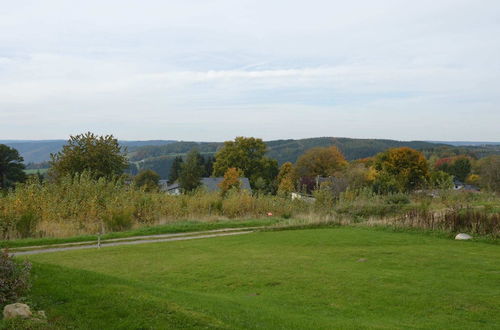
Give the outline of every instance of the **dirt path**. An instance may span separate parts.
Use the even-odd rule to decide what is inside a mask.
[[[187,233],[171,234],[147,236],[134,237],[135,240],[123,241],[111,240],[100,243],[100,248],[125,245],[133,245],[151,243],[175,241],[198,239],[247,234],[254,232],[254,230],[242,227],[240,231],[235,231],[235,228],[231,231],[225,230],[225,232],[219,232],[223,230],[212,231],[212,233],[208,232],[197,232]],[[91,245],[70,246],[62,247],[42,248],[34,250],[11,252],[10,255],[16,256],[55,252],[72,250],[91,249],[100,249],[95,242]]]

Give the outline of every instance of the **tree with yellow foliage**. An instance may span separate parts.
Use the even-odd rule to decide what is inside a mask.
[[[237,168],[231,167],[232,168],[228,168],[224,174],[224,178],[222,182],[219,184],[219,188],[221,189],[221,193],[224,195],[225,194],[230,190],[234,189],[239,191],[241,188],[241,183],[240,178],[243,174],[241,170]]]
[[[375,159],[374,167],[377,171],[377,175],[374,184],[374,190],[380,193],[397,192],[404,192],[423,187],[427,183],[429,176],[429,167],[425,157],[421,152],[408,147],[402,147],[400,148],[393,148],[378,154]]]
[[[295,187],[295,173],[292,162],[285,162],[281,167],[277,178],[278,182],[278,195],[287,195],[294,191]]]

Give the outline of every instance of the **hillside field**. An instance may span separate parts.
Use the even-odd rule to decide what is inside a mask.
[[[395,232],[365,227],[334,227],[320,229],[267,231],[238,236],[152,244],[41,254],[28,257],[34,264],[34,286],[29,301],[38,310],[45,309],[50,323],[35,328],[67,329],[156,329],[179,328],[262,329],[493,329],[500,327],[500,249],[499,245],[469,241],[456,241],[420,233]],[[0,322],[0,328],[16,328],[14,324]],[[21,328],[27,324],[16,324]]]

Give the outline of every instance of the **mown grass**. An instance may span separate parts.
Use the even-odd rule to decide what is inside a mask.
[[[500,249],[497,245],[458,241],[423,235],[379,231],[371,228],[336,227],[320,229],[262,232],[240,236],[108,248],[99,250],[81,250],[29,256],[34,265],[34,286],[29,301],[37,309],[45,310],[49,318],[48,324],[40,328],[113,329],[220,328],[231,329],[399,329],[403,328],[436,329],[494,329],[500,326]],[[3,322],[0,327],[9,328],[14,324]]]
[[[170,223],[163,225],[151,226],[120,232],[113,232],[105,234],[101,236],[102,240],[117,238],[124,238],[136,236],[156,235],[160,234],[177,233],[204,231],[228,228],[239,228],[265,226],[272,226],[284,220],[279,218],[261,218],[259,219],[225,220],[207,222],[205,221],[183,221]],[[80,235],[80,236],[61,238],[33,238],[13,240],[6,240],[0,241],[0,248],[12,248],[49,245],[53,244],[74,243],[97,240],[97,235]]]
[[[44,168],[40,169],[25,169],[24,172],[29,175],[38,174],[44,174],[48,173],[49,168]]]

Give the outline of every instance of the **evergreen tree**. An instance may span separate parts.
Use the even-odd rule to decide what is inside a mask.
[[[204,168],[200,165],[199,158],[200,154],[196,149],[193,149],[187,154],[186,161],[181,165],[181,169],[179,173],[178,181],[182,190],[186,193],[195,189],[200,185],[201,177],[202,177]]]
[[[23,182],[26,178],[24,171],[23,157],[21,157],[16,149],[0,144],[0,189],[4,189],[8,188],[12,186],[17,182]]]
[[[181,156],[176,156],[178,157],[175,157],[174,161],[171,167],[168,179],[169,183],[173,183],[177,181],[178,180],[181,169],[182,168],[183,160]]]
[[[203,176],[205,177],[209,177],[212,175],[213,169],[213,165],[215,161],[215,157],[211,156],[207,156],[206,160],[205,158],[204,168],[204,172]]]

